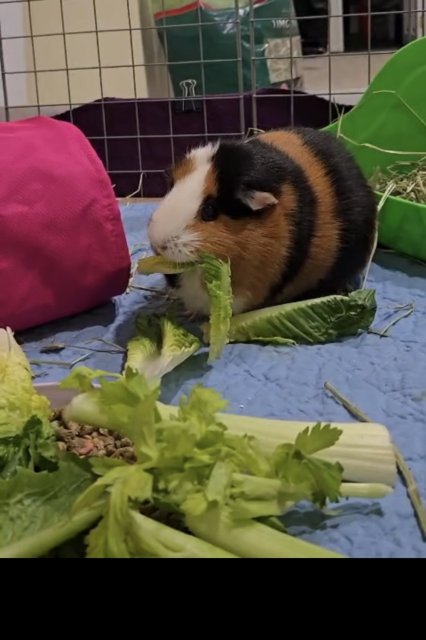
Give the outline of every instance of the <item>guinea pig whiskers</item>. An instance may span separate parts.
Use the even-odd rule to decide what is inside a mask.
[[[178,237],[176,236],[169,239],[164,254],[170,259],[177,262],[186,262],[191,261],[196,257],[199,238],[198,234],[191,232],[184,232]]]

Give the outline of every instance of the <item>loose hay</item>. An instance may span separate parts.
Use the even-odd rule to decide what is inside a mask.
[[[378,169],[374,172],[370,180],[370,184],[376,191],[383,192],[388,191],[389,195],[396,196],[411,202],[422,204],[426,204],[426,157],[416,161],[399,161],[389,167],[385,172]]]

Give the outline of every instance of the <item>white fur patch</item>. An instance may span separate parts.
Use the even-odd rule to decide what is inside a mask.
[[[209,299],[206,291],[202,283],[201,277],[201,273],[199,269],[194,269],[182,274],[180,280],[180,285],[177,291],[178,295],[181,299],[188,311],[196,315],[208,316],[209,312]]]
[[[186,229],[194,220],[202,202],[205,179],[211,163],[212,157],[216,151],[218,144],[210,144],[191,150],[186,156],[194,161],[195,167],[192,172],[177,182],[161,203],[153,215],[148,230],[148,237],[153,248],[166,258],[170,260],[184,262],[195,258],[198,238],[197,234],[192,233]]]
[[[208,316],[210,307],[207,293],[202,283],[201,276],[201,272],[198,268],[182,274],[180,278],[180,285],[176,292],[178,296],[182,301],[186,309],[191,313],[198,316]],[[240,297],[234,297],[232,307],[234,315],[248,311],[248,306],[246,301]]]

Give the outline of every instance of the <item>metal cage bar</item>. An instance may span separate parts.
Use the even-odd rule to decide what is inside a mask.
[[[323,3],[324,11],[309,9],[309,1],[271,0],[212,0],[208,3],[172,0],[142,0],[121,0],[107,1],[57,0],[0,0],[0,119],[6,121],[39,114],[66,119],[83,129],[102,159],[118,190],[117,195],[158,195],[166,189],[165,172],[188,148],[218,137],[244,137],[268,122],[268,114],[274,113],[274,122],[280,123],[280,109],[286,124],[298,121],[303,101],[322,100],[327,123],[336,117],[336,109],[349,108],[358,99],[389,56],[406,42],[425,35],[426,0],[332,0]],[[308,50],[307,41],[315,31],[319,41],[317,49]],[[95,124],[84,120],[89,111]],[[345,62],[350,64],[351,72],[344,72]]]

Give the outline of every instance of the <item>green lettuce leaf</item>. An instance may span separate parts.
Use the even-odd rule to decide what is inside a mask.
[[[229,261],[224,261],[209,254],[204,254],[196,262],[180,264],[170,262],[159,256],[154,256],[142,259],[139,263],[138,272],[147,275],[155,273],[172,274],[179,274],[186,270],[198,267],[201,271],[204,284],[206,288],[209,300],[209,332],[206,341],[210,344],[209,359],[210,364],[220,356],[225,346],[229,341],[229,331],[232,312],[232,295],[230,266]],[[151,338],[153,344],[158,335],[147,326],[143,328]],[[147,356],[152,357],[156,351],[147,345]]]
[[[39,557],[91,527],[101,515],[103,505],[95,504],[75,515],[71,515],[71,509],[75,500],[93,482],[93,477],[89,469],[82,462],[63,460],[55,472],[35,472],[20,468],[11,479],[0,481],[0,558]]]
[[[177,367],[202,347],[201,341],[195,336],[177,324],[172,318],[167,316],[139,314],[135,322],[137,333],[129,342],[127,348],[127,360],[125,366],[144,374],[145,378],[157,382],[165,375]]]
[[[209,296],[210,310],[208,341],[210,345],[209,358],[210,363],[217,359],[222,353],[225,346],[229,341],[229,333],[232,314],[232,296],[230,264],[208,255],[203,257],[201,265],[203,275],[203,279]]]
[[[27,468],[31,470],[53,470],[56,466],[58,458],[58,451],[53,431],[48,424],[40,420],[36,415],[28,419],[20,433],[13,436],[0,438],[0,478],[10,478],[19,467]]]
[[[36,391],[33,385],[31,369],[29,362],[22,349],[15,340],[13,333],[10,329],[0,329],[0,476],[7,477],[13,474],[18,466],[38,467],[45,468],[58,458],[53,426],[50,421],[51,410],[48,400]]]
[[[351,293],[347,296],[336,295],[305,301],[290,303],[248,312],[234,316],[230,319],[229,338],[230,342],[254,342],[275,345],[314,344],[321,344],[334,341],[347,336],[355,335],[360,331],[368,329],[373,321],[377,310],[375,296],[375,292],[371,290],[359,290]],[[210,325],[204,325],[204,331],[205,337],[209,335],[211,331]]]
[[[166,274],[179,274],[194,267],[197,263],[175,263],[167,260],[160,256],[149,256],[139,260],[137,268],[138,273],[144,275],[151,275],[159,273]]]

